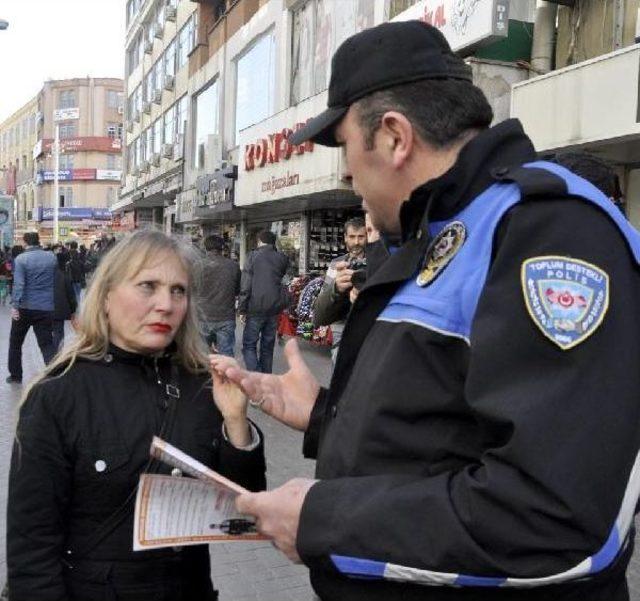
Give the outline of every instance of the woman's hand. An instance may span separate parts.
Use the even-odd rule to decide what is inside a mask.
[[[227,368],[238,367],[237,361],[233,358],[220,355],[210,355],[210,370],[213,381],[213,398],[224,419],[226,432],[230,442],[236,447],[247,447],[251,442],[251,436],[249,424],[247,418],[247,398],[239,386],[227,378],[224,373]]]

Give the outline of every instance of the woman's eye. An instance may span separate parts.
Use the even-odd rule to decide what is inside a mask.
[[[176,286],[172,288],[172,294],[176,296],[183,296],[186,294],[186,290],[184,287],[180,286]]]
[[[149,281],[139,282],[138,286],[140,289],[146,292],[150,292],[154,290],[154,283]]]

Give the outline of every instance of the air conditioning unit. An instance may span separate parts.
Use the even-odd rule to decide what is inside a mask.
[[[151,102],[149,101],[147,101],[143,103],[143,112],[147,114],[150,114],[151,110]]]
[[[153,50],[153,41],[151,40],[145,40],[144,48],[144,52],[147,54],[151,54]]]
[[[162,90],[157,88],[154,92],[153,97],[153,102],[157,104],[161,104],[162,98]]]
[[[165,17],[166,21],[175,22],[177,17],[177,11],[176,7],[168,5],[165,8]]]
[[[160,153],[154,153],[151,158],[151,163],[154,167],[158,167],[160,165],[161,157]]]
[[[117,109],[118,114],[123,115],[124,113],[124,107],[122,106],[118,106]]]
[[[140,173],[148,173],[150,169],[150,165],[149,161],[144,160],[140,165],[139,168]]]
[[[174,147],[173,144],[163,144],[161,153],[164,158],[173,158]]]
[[[154,23],[153,28],[153,33],[154,37],[158,39],[162,39],[164,31],[164,30],[163,26],[158,23]]]
[[[174,76],[166,75],[168,76],[165,76],[164,88],[169,91],[173,90],[174,88],[175,79]]]

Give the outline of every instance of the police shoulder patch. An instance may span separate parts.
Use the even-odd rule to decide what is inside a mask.
[[[585,341],[601,324],[608,309],[610,284],[608,274],[597,266],[574,258],[561,256],[538,256],[523,261],[521,272],[521,282],[526,306],[531,318],[544,335],[563,350],[568,350]]]

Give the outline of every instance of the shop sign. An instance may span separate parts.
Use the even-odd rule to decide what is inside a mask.
[[[269,164],[277,163],[281,159],[288,160],[294,155],[300,155],[306,152],[313,152],[314,146],[313,142],[309,141],[300,145],[293,145],[288,142],[289,137],[293,132],[302,128],[306,123],[298,123],[292,128],[285,128],[280,131],[273,133],[259,139],[254,143],[245,146],[244,157],[245,170],[250,171],[257,167],[259,168]]]
[[[195,211],[197,204],[196,190],[191,189],[179,195],[176,200],[177,207],[176,216],[176,222],[186,222],[193,221],[195,217]]]
[[[54,181],[55,177],[55,171],[39,171],[36,178],[36,183],[41,184],[44,182],[50,182]],[[72,170],[58,170],[58,177],[59,181],[72,181]]]
[[[420,20],[430,24],[439,29],[443,33],[455,53],[462,55],[470,55],[477,47],[493,43],[496,39],[507,37],[508,33],[509,7],[509,0],[421,0],[395,17],[392,21]]]
[[[58,209],[58,219],[61,221],[88,220],[106,221],[111,219],[111,211],[107,208],[81,207],[65,207]],[[53,221],[53,208],[38,207],[36,210],[36,221]]]
[[[214,173],[198,177],[196,181],[197,201],[197,206],[212,206],[233,201],[234,179],[228,175],[233,174],[233,168],[221,170]]]
[[[72,180],[96,180],[96,169],[86,168],[80,168],[71,170]]]
[[[64,121],[71,120],[75,120],[79,119],[79,108],[78,107],[74,108],[70,108],[60,109],[54,110],[54,122]]]
[[[97,137],[87,137],[69,138],[60,140],[61,152],[78,152],[91,151],[116,153],[121,151],[122,147],[122,143],[120,139],[107,137]],[[54,140],[52,139],[43,139],[40,155],[43,152],[51,152]]]
[[[122,174],[122,170],[112,170],[96,169],[96,179],[98,180],[121,181]]]

